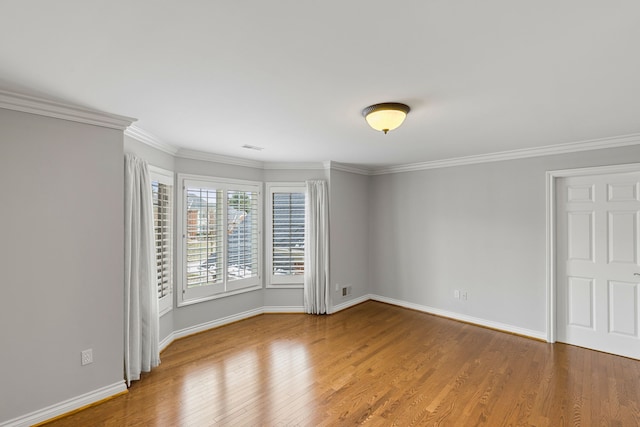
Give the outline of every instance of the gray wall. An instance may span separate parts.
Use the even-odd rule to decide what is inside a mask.
[[[152,164],[175,172],[267,182],[328,178],[330,193],[330,274],[333,306],[373,294],[540,332],[545,328],[545,171],[640,161],[640,146],[368,177],[339,170],[265,170],[174,157],[126,137],[126,150],[140,155]],[[123,135],[119,131],[0,109],[0,226],[0,266],[4,303],[0,313],[0,379],[0,421],[11,419],[122,381],[123,327]],[[265,289],[174,309],[161,319],[161,339],[172,333],[262,307],[301,306],[301,289]],[[94,350],[94,364],[81,367],[80,351],[89,348]],[[352,285],[352,296],[345,298],[335,292],[335,284]],[[467,302],[453,299],[454,288],[468,291]]]
[[[370,177],[362,175],[331,169],[330,174],[330,279],[332,294],[332,301],[334,307],[369,294],[369,252],[370,236],[368,226],[370,215],[368,207]],[[350,296],[343,297],[340,289],[336,291],[336,283],[341,288],[345,286],[351,286],[352,292]]]
[[[377,176],[372,177],[368,210],[370,214],[369,231],[370,246],[369,273],[371,293],[411,303],[541,332],[546,329],[546,204],[545,171],[614,164],[640,162],[640,146],[629,147],[437,169]],[[468,301],[454,299],[454,289],[467,290]]]
[[[0,311],[0,421],[7,420],[63,401],[123,381],[123,137],[121,131],[0,109],[0,268],[2,284],[2,307]],[[94,363],[83,367],[80,363],[82,350],[93,348]]]

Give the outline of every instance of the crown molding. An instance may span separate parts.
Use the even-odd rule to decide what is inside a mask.
[[[135,125],[131,125],[126,129],[124,133],[128,136],[138,141],[171,155],[175,155],[179,152],[179,148],[173,145],[167,143],[161,140],[154,135],[142,129]]]
[[[260,161],[216,154],[181,148],[175,153],[176,157],[195,160],[200,160],[225,164],[248,167],[252,168],[263,169],[264,163]]]
[[[640,134],[630,134],[621,136],[588,140],[526,149],[512,150],[480,155],[470,156],[441,160],[380,168],[373,169],[370,173],[373,175],[381,175],[395,173],[416,171],[457,166],[526,158],[571,153],[576,152],[610,148],[615,148],[640,144]]]
[[[363,175],[371,175],[373,170],[361,167],[350,164],[341,163],[333,161],[324,161],[324,168],[328,170],[336,170],[351,173]]]
[[[137,119],[89,109],[70,104],[64,103],[12,92],[0,90],[0,108],[29,113],[38,115],[98,126],[113,129],[124,130],[133,123]]]
[[[323,162],[263,162],[263,169],[268,170],[321,170],[325,169]]]
[[[125,134],[141,142],[180,158],[207,161],[225,164],[268,170],[335,170],[364,175],[380,175],[468,165],[500,161],[561,154],[601,149],[614,148],[635,145],[640,145],[640,133],[560,144],[524,149],[512,150],[493,153],[440,160],[384,167],[369,167],[332,161],[316,162],[265,162],[181,148],[165,143],[158,138],[136,126],[132,125],[126,130]]]

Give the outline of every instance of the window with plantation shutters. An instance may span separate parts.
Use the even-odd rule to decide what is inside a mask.
[[[156,281],[159,304],[159,313],[162,315],[172,309],[172,295],[173,273],[172,265],[173,231],[172,227],[173,221],[173,174],[174,173],[150,166],[150,176],[152,189],[155,249],[156,271]]]
[[[179,223],[181,228],[182,243],[180,248],[182,291],[179,301],[180,305],[187,304],[261,288],[260,268],[261,252],[260,232],[261,216],[261,183],[234,180],[212,179],[206,177],[187,175],[178,175],[182,188],[182,193]]]
[[[258,191],[250,191],[228,190],[227,195],[227,281],[234,281],[257,276],[258,270],[259,244],[258,233]]]
[[[267,183],[268,204],[267,223],[270,228],[267,239],[267,244],[269,268],[269,287],[298,287],[303,284],[304,266],[305,204],[305,189],[303,183],[284,184],[280,183]]]

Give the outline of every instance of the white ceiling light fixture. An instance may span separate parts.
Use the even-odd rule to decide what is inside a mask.
[[[373,129],[384,132],[386,134],[391,130],[398,128],[402,124],[410,110],[410,106],[400,103],[389,102],[383,103],[375,104],[365,108],[362,113],[368,123]]]

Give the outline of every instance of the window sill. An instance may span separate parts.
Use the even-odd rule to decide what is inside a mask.
[[[209,296],[180,301],[178,301],[178,307],[181,307],[199,303],[227,297],[240,294],[254,291],[263,289],[261,285],[255,285],[250,287],[249,287],[227,292],[215,294]]]
[[[269,284],[264,287],[267,289],[303,289],[304,285],[301,283],[296,283],[294,284]]]

